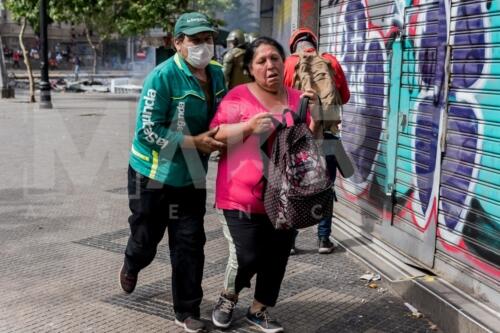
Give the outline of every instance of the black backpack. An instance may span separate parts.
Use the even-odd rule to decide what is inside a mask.
[[[308,104],[308,98],[302,98],[299,112],[295,113],[290,110],[284,112],[281,124],[278,122],[274,133],[275,137],[268,160],[264,156],[264,173],[265,183],[263,197],[266,213],[276,229],[304,228],[317,224],[323,219],[331,216],[333,208],[333,184],[330,179],[326,166],[325,158],[321,150],[306,123],[306,112]],[[294,126],[287,127],[285,115],[288,111],[292,114],[294,121]],[[267,139],[260,148],[267,152]]]

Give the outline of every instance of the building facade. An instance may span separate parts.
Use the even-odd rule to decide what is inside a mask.
[[[84,29],[82,26],[63,23],[55,23],[48,26],[48,43],[49,57],[56,59],[58,52],[62,57],[57,64],[57,69],[68,69],[73,66],[71,60],[73,56],[78,55],[82,62],[83,67],[92,67],[93,55],[92,50],[86,38]],[[12,68],[12,51],[21,50],[19,42],[19,33],[21,28],[21,24],[13,19],[9,12],[6,9],[0,10],[0,35],[2,39],[7,68]],[[114,68],[119,69],[127,66],[127,39],[107,40],[98,55],[98,63],[100,68]],[[25,45],[33,63],[33,69],[38,67],[39,59],[37,52],[39,49],[39,39],[31,27],[27,26],[23,40]],[[97,36],[91,36],[93,42],[98,43]],[[24,67],[22,60],[21,67]],[[5,6],[0,6],[0,8],[5,8]],[[0,0],[3,4],[4,0]]]

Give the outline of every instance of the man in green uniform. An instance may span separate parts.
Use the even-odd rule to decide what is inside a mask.
[[[242,30],[237,29],[230,32],[227,38],[227,45],[229,49],[224,56],[223,61],[223,70],[226,82],[229,89],[243,83],[247,83],[251,81],[250,77],[243,67],[243,59],[246,49],[245,35]]]
[[[224,144],[213,139],[217,129],[208,130],[209,124],[218,104],[226,92],[221,66],[210,59],[213,57],[214,28],[205,15],[198,13],[188,13],[180,16],[174,28],[176,54],[155,68],[146,78],[138,105],[136,127],[131,149],[128,174],[129,207],[132,213],[129,220],[131,234],[126,247],[124,263],[120,272],[120,285],[127,294],[133,292],[140,271],[151,263],[166,229],[168,229],[168,241],[172,270],[172,293],[176,324],[180,325],[188,332],[200,332],[205,330],[205,325],[199,318],[203,293],[201,285],[203,272],[205,235],[203,226],[206,200],[205,177],[210,153],[224,148]]]

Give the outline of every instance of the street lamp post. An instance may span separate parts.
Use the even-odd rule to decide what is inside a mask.
[[[0,91],[1,93],[0,98],[14,98],[15,96],[14,90],[13,87],[9,86],[7,74],[5,65],[5,61],[3,51],[2,39],[0,35]]]
[[[40,100],[39,107],[42,109],[51,109],[52,107],[50,91],[49,75],[48,70],[48,47],[47,24],[47,0],[40,0],[40,31],[41,53],[41,67],[40,90]]]

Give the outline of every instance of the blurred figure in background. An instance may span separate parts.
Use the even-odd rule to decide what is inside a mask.
[[[250,77],[243,67],[243,59],[247,46],[243,30],[237,29],[230,32],[227,38],[227,44],[228,50],[223,59],[223,69],[224,75],[228,89],[230,89],[240,84],[247,83],[251,81]]]
[[[13,68],[18,69],[20,68],[20,64],[19,64],[21,56],[20,52],[17,50],[15,50],[12,55],[13,64]]]
[[[77,55],[76,54],[73,61],[74,63],[74,73],[75,81],[78,81],[79,77],[81,61],[79,56]]]
[[[256,32],[249,32],[251,33],[246,33],[245,35],[245,39],[248,44],[252,43],[253,41],[259,37],[259,34]]]

